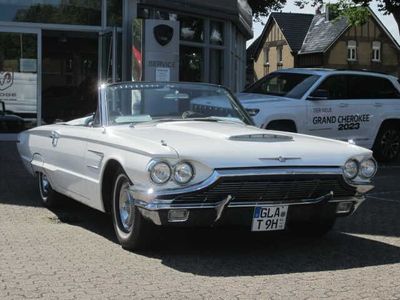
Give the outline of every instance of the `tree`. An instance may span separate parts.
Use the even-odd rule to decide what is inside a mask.
[[[393,15],[396,22],[400,31],[400,0],[340,0],[335,4],[341,13],[340,14],[349,17],[350,23],[355,25],[365,23],[368,17],[368,12],[367,8],[373,1],[377,2],[379,10],[386,15]],[[294,2],[300,7],[310,4],[313,6],[322,5],[328,1],[324,0],[298,0]]]
[[[332,9],[337,10],[338,14],[344,16],[348,17],[350,24],[355,25],[362,24],[366,22],[369,16],[367,8],[371,3],[373,1],[377,1],[379,10],[386,15],[393,15],[400,31],[400,0],[339,0],[333,5],[331,5]],[[254,20],[260,20],[260,17],[267,16],[271,10],[279,10],[283,8],[287,1],[285,0],[247,0],[253,11]],[[317,6],[321,6],[329,2],[326,0],[296,0],[294,3],[303,9],[306,5]]]
[[[248,0],[248,3],[252,9],[253,13],[253,16],[256,21],[260,21],[260,17],[264,17],[268,16],[270,11],[274,11],[282,9],[285,5],[287,1],[285,0]]]

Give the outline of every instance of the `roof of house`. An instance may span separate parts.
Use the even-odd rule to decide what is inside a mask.
[[[326,51],[342,34],[349,26],[348,20],[344,17],[339,18],[334,21],[327,21],[325,14],[319,14],[314,16],[308,31],[302,44],[299,54],[318,53]]]
[[[258,57],[266,39],[266,34],[269,26],[274,19],[280,28],[292,51],[300,54],[319,53],[327,51],[336,41],[350,26],[346,18],[342,17],[328,22],[325,14],[315,14],[317,15],[290,13],[271,13],[270,17],[260,37],[255,40],[248,49],[247,53],[248,59]],[[369,8],[372,18],[376,21],[400,51],[400,46],[387,29],[382,23],[373,11]]]
[[[310,14],[285,13],[284,13],[273,13],[272,16],[275,20],[279,26],[292,51],[296,52],[301,49],[304,39],[307,33],[313,19],[314,15]]]
[[[278,24],[288,44],[292,51],[296,52],[300,50],[314,15],[310,14],[288,13],[279,13],[273,12],[270,16],[267,23],[264,28],[262,34],[248,47],[247,54],[248,58],[252,58],[257,57],[260,53],[263,46],[265,42],[266,37],[266,33],[270,25],[274,21]]]

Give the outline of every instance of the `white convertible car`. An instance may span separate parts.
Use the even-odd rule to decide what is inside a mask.
[[[372,189],[371,180],[378,169],[370,151],[348,143],[321,138],[256,128],[243,108],[231,93],[221,86],[183,83],[131,83],[106,84],[100,87],[99,107],[95,115],[65,123],[38,127],[20,134],[18,148],[23,161],[32,174],[37,175],[40,194],[45,206],[55,205],[65,195],[101,211],[111,213],[117,237],[124,248],[137,249],[147,244],[155,226],[213,226],[221,224],[243,225],[252,231],[294,230],[310,234],[322,234],[331,229],[337,216],[345,216],[354,212],[364,200],[365,193]],[[214,102],[224,103],[224,109],[215,108]]]

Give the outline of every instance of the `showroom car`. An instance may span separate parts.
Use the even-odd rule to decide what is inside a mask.
[[[18,133],[24,130],[25,128],[25,122],[22,118],[7,111],[6,108],[4,101],[0,101],[0,133]]]
[[[237,97],[252,116],[257,126],[268,129],[302,133],[352,142],[356,144],[373,150],[376,158],[380,161],[386,162],[395,160],[399,157],[400,149],[400,85],[396,77],[378,73],[359,71],[350,71],[326,69],[302,69],[296,68],[276,71],[264,77],[249,87]]]
[[[43,204],[48,207],[59,204],[65,195],[96,209],[111,214],[116,235],[121,245],[127,249],[139,249],[147,246],[154,236],[156,226],[205,227],[223,225],[241,225],[254,232],[289,230],[314,235],[322,235],[331,229],[337,217],[351,215],[365,199],[365,194],[373,188],[372,180],[378,168],[371,151],[350,143],[286,132],[266,131],[256,127],[238,100],[225,88],[218,85],[186,83],[129,83],[101,85],[98,109],[94,115],[64,123],[42,126],[24,132],[19,135],[18,147],[22,160],[29,171],[37,176],[39,191]]]

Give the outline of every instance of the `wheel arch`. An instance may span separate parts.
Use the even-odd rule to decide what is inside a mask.
[[[293,132],[298,132],[298,128],[295,120],[288,118],[284,118],[280,119],[268,120],[264,125],[264,129],[275,129],[279,126],[284,126],[288,128],[290,128],[294,130]]]
[[[116,159],[114,158],[110,158],[105,164],[101,178],[100,186],[101,190],[101,198],[105,213],[106,211],[108,214],[111,210],[111,204],[114,180],[117,170],[122,169],[123,169],[122,164]]]
[[[374,145],[375,143],[377,138],[382,128],[384,128],[386,126],[394,126],[400,129],[400,118],[386,118],[380,125],[377,131],[376,132],[374,139]]]
[[[391,145],[390,148],[392,150],[388,150],[387,146],[382,146],[380,141],[386,129],[395,129],[399,134],[400,130],[400,118],[386,118],[381,124],[375,136],[373,145],[372,149],[374,153],[374,156],[378,162],[391,162],[399,158],[399,149],[394,149]]]

